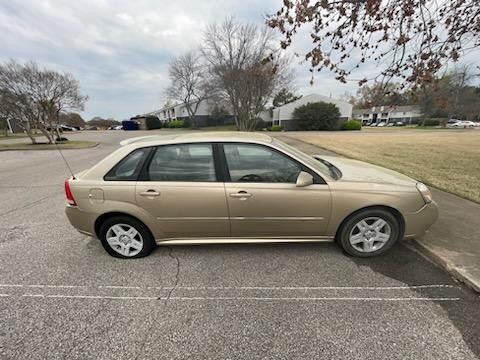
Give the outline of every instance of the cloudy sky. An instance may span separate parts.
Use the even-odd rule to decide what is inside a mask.
[[[45,67],[73,73],[80,82],[82,91],[90,97],[82,115],[87,119],[98,116],[122,119],[159,108],[165,101],[164,90],[168,83],[167,75],[168,63],[174,57],[199,45],[205,25],[231,15],[242,21],[263,24],[266,14],[276,11],[281,5],[281,0],[244,0],[240,1],[220,0],[162,0],[150,1],[92,0],[24,1],[0,0],[0,62],[13,58],[19,61],[33,60]],[[333,80],[330,74],[319,76],[313,88],[309,85],[308,67],[300,65],[297,60],[294,65],[296,73],[296,90],[304,94],[316,91],[328,95],[342,95],[350,86],[342,86]]]
[[[13,58],[19,61],[34,60],[42,66],[72,73],[80,82],[82,92],[90,96],[83,115],[87,120],[94,116],[113,117],[120,120],[160,108],[165,101],[164,90],[168,83],[167,71],[169,61],[176,56],[199,45],[203,30],[207,24],[232,16],[242,21],[263,25],[266,14],[274,13],[282,5],[282,0],[134,0],[83,0],[79,1],[65,0],[0,0],[0,62]],[[343,85],[334,80],[331,73],[318,74],[313,86],[309,85],[310,76],[308,66],[296,60],[294,64],[296,91],[301,94],[316,92],[326,95],[340,96],[346,91],[355,92],[357,86],[353,83]],[[307,35],[300,36],[293,51],[304,53],[309,43]],[[361,71],[368,72],[368,66]]]

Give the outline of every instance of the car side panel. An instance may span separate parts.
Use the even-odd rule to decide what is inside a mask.
[[[201,237],[225,237],[230,235],[230,229],[227,205],[225,197],[224,182],[173,182],[139,181],[136,186],[135,201],[142,211],[148,212],[154,219],[156,228],[161,229],[156,238]],[[155,190],[159,195],[150,197],[150,196],[141,195],[149,190]]]
[[[304,187],[297,187],[293,184],[251,183],[225,183],[226,192],[230,215],[231,230],[232,236],[248,237],[263,236],[324,236],[330,215],[331,207],[331,197],[328,185],[312,185]],[[246,198],[238,197],[243,191],[252,196]]]
[[[164,234],[151,214],[137,206],[135,198],[135,181],[87,181],[86,180],[70,180],[70,187],[74,198],[78,207],[67,208],[67,215],[73,226],[83,231],[94,235],[94,224],[97,218],[104,214],[113,212],[126,214],[135,217],[144,223],[152,232],[155,237],[164,237]],[[87,230],[87,223],[89,225]]]
[[[334,236],[342,222],[351,214],[363,208],[374,206],[386,206],[397,210],[405,220],[407,214],[414,213],[421,209],[425,204],[422,198],[416,190],[412,191],[406,187],[398,187],[397,191],[393,191],[391,186],[385,185],[366,183],[344,182],[329,183],[332,193],[332,213],[326,234]],[[408,229],[409,224],[405,223]]]

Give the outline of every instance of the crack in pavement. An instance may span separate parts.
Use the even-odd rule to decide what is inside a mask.
[[[169,251],[168,256],[176,261],[176,267],[175,280],[173,285],[170,289],[165,299],[164,305],[167,306],[173,292],[176,288],[179,282],[180,264],[179,258],[175,255],[172,247],[166,246]],[[135,356],[135,360],[137,360],[144,355],[145,349],[145,345],[149,339],[145,336],[140,347],[141,351]],[[152,323],[147,327],[146,334],[150,334],[150,330],[155,324],[155,319],[152,319]],[[162,298],[158,296],[157,300],[162,300]]]
[[[29,207],[34,206],[42,201],[52,197],[53,196],[58,193],[55,193],[41,198],[32,202],[26,204],[20,207],[14,208],[2,213],[0,213],[0,217],[3,216],[10,214],[17,211],[25,209]]]
[[[172,294],[176,288],[178,284],[179,281],[180,265],[179,257],[174,254],[174,250],[170,246],[166,246],[169,250],[168,256],[175,260],[176,262],[176,270],[175,279],[174,283],[172,287],[169,291],[166,298],[165,302],[165,306],[167,304],[170,299]]]

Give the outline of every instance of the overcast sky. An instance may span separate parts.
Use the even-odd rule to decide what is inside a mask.
[[[0,62],[11,58],[21,61],[34,60],[42,66],[72,73],[80,82],[82,92],[90,97],[82,116],[89,120],[94,116],[113,117],[119,120],[160,108],[165,101],[164,90],[168,83],[168,64],[171,59],[200,44],[203,30],[208,23],[219,21],[228,16],[233,16],[240,20],[264,25],[265,14],[275,13],[282,4],[282,0],[169,0],[137,0],[133,1],[119,0],[62,0],[54,1],[0,0]],[[310,75],[307,65],[300,65],[298,58],[294,62],[296,91],[301,94],[316,92],[328,96],[340,96],[347,91],[356,92],[355,83],[343,85],[334,80],[331,73],[318,74],[313,86],[309,85]],[[297,41],[294,51],[305,52],[309,43],[307,33]],[[361,71],[368,72],[368,66]]]

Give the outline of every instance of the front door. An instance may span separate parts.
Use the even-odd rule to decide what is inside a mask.
[[[149,181],[138,181],[136,187],[136,201],[139,206],[156,218],[158,224],[159,234],[156,234],[156,238],[224,237],[229,235],[229,228],[228,211],[225,196],[224,182],[218,180],[215,169],[212,144],[203,143],[177,144],[158,146],[146,168],[146,177]]]
[[[230,180],[225,183],[225,188],[230,215],[231,233],[233,237],[299,237],[322,236],[327,227],[331,204],[330,191],[327,184],[315,184],[304,187],[296,187],[296,180],[299,174],[303,169],[301,164],[276,150],[263,145],[242,143],[225,143],[223,147]]]

